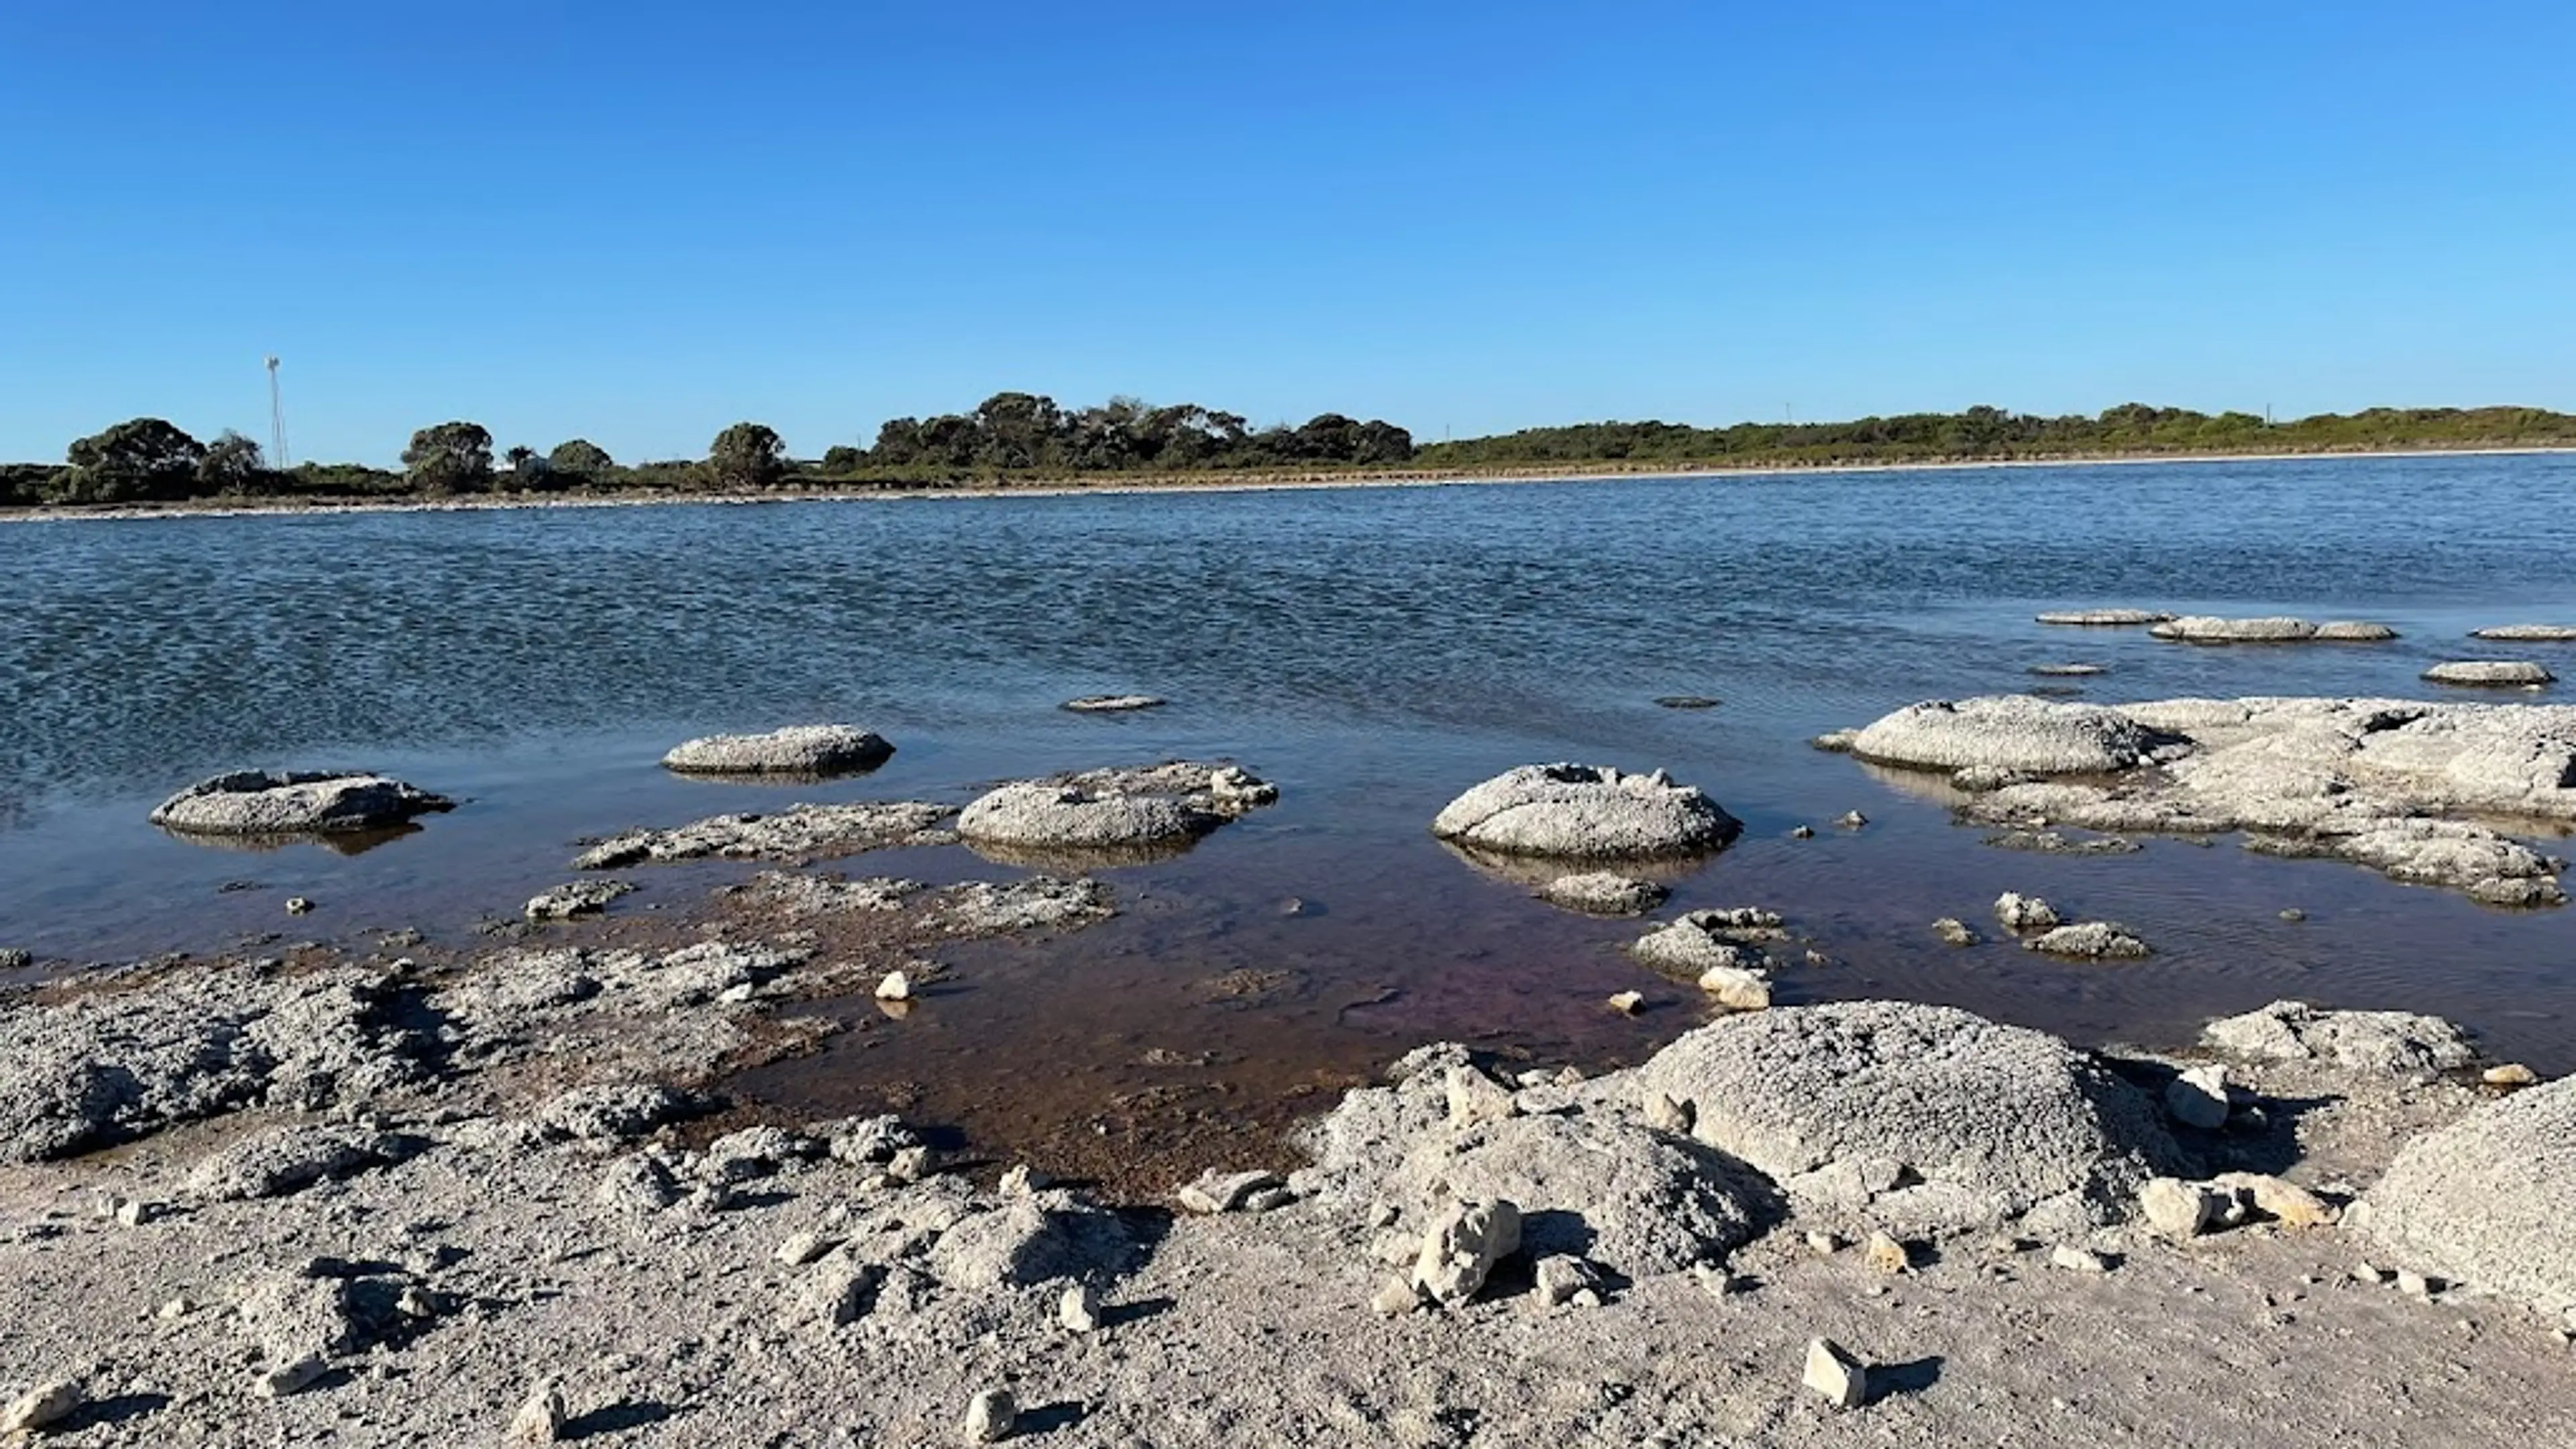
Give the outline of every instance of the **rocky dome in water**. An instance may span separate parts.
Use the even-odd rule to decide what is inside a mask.
[[[2052,702],[2018,694],[1916,704],[1879,719],[1850,739],[1851,753],[1877,763],[1948,771],[1972,767],[2037,774],[2112,773],[2137,766],[2157,744],[2157,735],[2124,713],[2100,706]]]
[[[1235,766],[1183,763],[1141,769],[1107,770],[1003,785],[966,806],[957,819],[958,834],[968,842],[1020,846],[1140,848],[1190,840],[1277,798],[1276,787]]]
[[[784,773],[813,775],[872,769],[891,756],[895,747],[876,732],[845,724],[819,724],[787,727],[765,733],[712,735],[688,740],[667,753],[661,762],[666,768],[683,773],[736,774]]]
[[[319,771],[243,771],[212,777],[176,793],[151,812],[149,822],[174,831],[213,835],[253,836],[339,833],[383,829],[404,824],[420,814],[450,810],[455,802],[400,781],[372,773]]]
[[[1611,859],[1695,854],[1720,849],[1740,831],[1740,824],[1699,789],[1674,783],[1662,770],[1640,775],[1588,764],[1558,763],[1518,767],[1469,789],[1438,813],[1431,826],[1434,834],[1449,841],[1510,855]]]

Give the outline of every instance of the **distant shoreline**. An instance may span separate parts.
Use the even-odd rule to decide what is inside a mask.
[[[952,487],[831,487],[753,492],[680,492],[635,490],[595,493],[489,493],[438,498],[212,499],[149,505],[78,506],[52,505],[0,509],[0,524],[96,520],[204,519],[270,515],[310,515],[887,501],[1193,493],[1235,493],[1506,484],[1582,483],[1737,476],[1825,475],[2188,464],[2550,455],[2576,453],[2576,447],[2526,446],[2203,453],[2134,453],[1882,463],[1693,463],[1618,469],[1594,462],[1560,468],[1536,465],[1488,469],[1386,469],[1328,473],[1287,471],[1188,474],[1167,478],[1110,474],[1097,483],[1058,478],[1021,484],[976,483]]]

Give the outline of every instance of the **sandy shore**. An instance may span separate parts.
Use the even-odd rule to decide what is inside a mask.
[[[952,943],[1012,936],[1040,946],[1122,909],[1111,884],[1053,875],[939,886],[813,870],[814,860],[922,842],[949,810],[863,804],[709,820],[593,846],[587,882],[707,855],[780,864],[682,911],[529,912],[476,947],[440,952],[410,938],[150,963],[0,995],[0,1428],[61,1444],[407,1443],[940,1444],[1014,1437],[1080,1446],[2055,1443],[2541,1445],[2576,1440],[2576,1277],[2565,1195],[2576,1182],[2576,1082],[2541,1083],[2434,1017],[2276,1006],[2214,1024],[2192,1052],[2090,1051],[1950,1008],[1868,1000],[1730,1012],[1712,995],[1653,1058],[1598,1076],[1486,1046],[1427,1045],[1284,1137],[1220,1122],[1155,1181],[1051,1183],[1079,1153],[1004,1156],[896,1117],[768,1121],[723,1100],[728,1078],[844,1031],[811,1007],[907,976],[882,1029],[940,1010]],[[2141,744],[2095,716],[2022,707],[1980,747],[2125,750]],[[1739,963],[1788,946],[1773,915],[1708,913]],[[2529,719],[2417,708],[2441,734]],[[2194,728],[2256,732],[2264,720],[2199,705]],[[1885,749],[1947,746],[1914,722]],[[1205,766],[1129,773],[1187,784]]]
[[[1652,467],[1604,470],[1534,467],[1470,470],[1195,475],[1171,480],[1127,478],[1091,483],[1072,481],[1003,486],[980,484],[951,488],[836,488],[760,493],[501,494],[441,499],[223,501],[135,507],[49,507],[0,509],[0,523],[243,517],[273,514],[315,515],[543,509],[1009,498],[1178,493],[1254,493],[1344,489],[1595,482],[1739,476],[1829,475],[2301,461],[2551,455],[2576,449],[2540,447],[2201,454],[2148,454],[1909,463]]]

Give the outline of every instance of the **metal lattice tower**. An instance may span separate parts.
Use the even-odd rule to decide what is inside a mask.
[[[272,409],[271,468],[282,470],[289,466],[279,376],[280,358],[275,355],[269,355],[264,359],[269,381]]]

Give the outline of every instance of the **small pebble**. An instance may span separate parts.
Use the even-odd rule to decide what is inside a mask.
[[[997,1442],[1011,1435],[1017,1425],[1017,1406],[1008,1390],[992,1389],[977,1394],[970,1403],[964,1422],[965,1435],[970,1442],[981,1443]]]
[[[283,905],[288,914],[299,915],[311,912],[314,908],[314,902],[305,897],[298,896],[288,898]]]
[[[1792,838],[1803,840],[1813,838],[1815,832],[1812,827],[1802,824],[1792,829],[1789,833]]]
[[[1608,998],[1608,1005],[1613,1009],[1625,1015],[1636,1015],[1643,1007],[1645,1000],[1643,993],[1632,990],[1616,993]]]
[[[1859,829],[1869,825],[1869,819],[1857,809],[1848,812],[1837,820],[1837,824],[1848,829]]]
[[[882,1002],[907,1002],[912,996],[912,985],[906,973],[898,970],[884,976],[874,990],[875,999]]]
[[[1059,1301],[1059,1321],[1067,1331],[1079,1334],[1089,1334],[1099,1328],[1099,1307],[1095,1291],[1090,1285],[1078,1283],[1066,1289]]]
[[[2281,920],[2294,923],[2306,920],[2306,914],[2303,910],[2296,908],[2283,909],[2278,915]]]
[[[1831,1232],[1819,1230],[1811,1230],[1804,1235],[1805,1244],[1814,1252],[1820,1255],[1830,1255],[1840,1250],[1845,1245],[1839,1236]]]
[[[2528,1066],[2518,1063],[2510,1063],[2487,1068],[2482,1074],[2482,1079],[2487,1085],[2506,1087],[2523,1087],[2536,1084],[2539,1079],[2536,1073]]]
[[[2099,1274],[2108,1272],[2110,1265],[2104,1255],[2089,1249],[2073,1245],[2061,1245],[2052,1250],[2051,1263],[2058,1268],[2075,1272]]]

